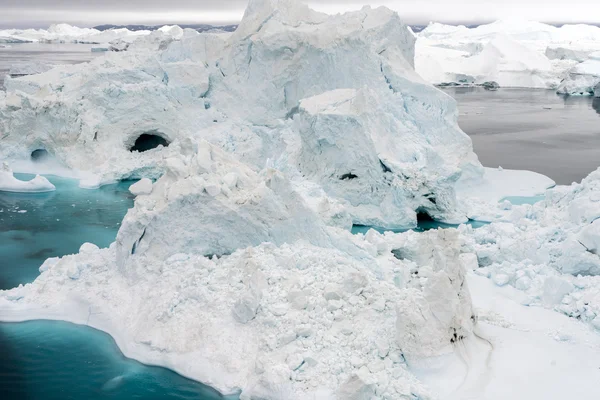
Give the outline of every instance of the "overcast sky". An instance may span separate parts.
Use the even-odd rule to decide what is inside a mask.
[[[206,23],[236,23],[241,17],[248,0],[36,0],[0,0],[0,28],[15,27],[46,27],[52,23],[65,22],[82,26],[92,26],[105,23],[119,24]],[[333,13],[356,9],[367,3],[374,6],[383,5],[398,11],[406,22],[412,24],[425,24],[430,21],[440,21],[450,23],[476,23],[487,22],[502,18],[516,17],[555,23],[581,22],[600,23],[600,0],[385,0],[381,1],[363,0],[305,0],[315,9],[326,12]]]

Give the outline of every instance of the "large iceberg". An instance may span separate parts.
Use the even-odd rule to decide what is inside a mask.
[[[252,1],[238,30],[232,34],[184,34],[180,40],[151,41],[137,50],[108,54],[87,64],[55,68],[47,73],[8,80],[6,100],[0,103],[0,129],[4,135],[0,156],[9,159],[27,158],[33,149],[44,148],[69,168],[94,172],[103,183],[125,178],[158,177],[165,171],[165,159],[178,151],[178,141],[187,137],[202,138],[230,152],[257,171],[268,165],[286,173],[311,206],[331,200],[345,208],[354,223],[398,228],[415,226],[419,211],[445,222],[466,222],[465,213],[456,205],[454,187],[459,179],[477,179],[483,171],[472,150],[471,140],[457,127],[455,101],[423,82],[413,69],[414,38],[395,13],[382,7],[328,17],[296,2]],[[131,151],[140,137],[159,137],[168,146],[144,152]]]
[[[394,227],[415,226],[417,211],[448,221],[466,221],[454,195],[457,182],[481,179],[483,172],[466,135],[457,127],[455,101],[421,80],[413,69],[414,37],[393,12],[382,7],[329,17],[293,1],[253,0],[238,30],[232,34],[183,35],[180,40],[150,40],[132,51],[111,54],[84,65],[56,68],[42,74],[7,80],[7,93],[0,98],[0,125],[3,138],[2,157],[23,160],[41,148],[72,169],[93,172],[101,183],[128,177],[159,178],[135,186],[135,207],[125,217],[115,243],[107,250],[86,243],[76,255],[46,261],[36,282],[0,293],[1,320],[52,318],[88,324],[111,333],[124,353],[148,363],[164,365],[225,392],[240,391],[243,399],[366,398],[431,398],[431,394],[411,373],[407,364],[426,358],[453,354],[454,344],[473,337],[477,319],[471,306],[459,233],[433,230],[423,240],[411,233],[388,240],[375,232],[355,237],[347,230],[353,222]]]

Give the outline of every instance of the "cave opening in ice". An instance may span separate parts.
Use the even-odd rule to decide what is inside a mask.
[[[421,209],[419,209],[415,212],[417,212],[417,219],[418,223],[429,222],[435,222],[435,220],[425,211]]]
[[[164,135],[157,131],[150,131],[141,134],[129,148],[129,151],[133,152],[135,151],[140,152],[144,152],[153,149],[157,148],[161,145],[165,147],[169,146],[170,142],[164,137]]]
[[[42,162],[46,160],[49,156],[49,154],[47,150],[43,149],[37,149],[33,151],[32,150],[30,157],[32,162]]]

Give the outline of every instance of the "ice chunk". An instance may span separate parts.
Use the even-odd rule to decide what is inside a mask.
[[[37,175],[32,179],[28,181],[23,181],[15,178],[7,162],[3,162],[0,172],[0,191],[13,192],[32,193],[47,192],[56,190],[56,187],[44,177]]]
[[[147,195],[151,194],[152,190],[152,186],[153,184],[151,180],[147,178],[144,178],[139,181],[133,184],[129,187],[129,191],[134,195],[136,196],[143,195]]]

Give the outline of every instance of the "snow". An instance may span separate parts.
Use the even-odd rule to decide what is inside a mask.
[[[32,179],[28,181],[23,181],[14,177],[13,173],[8,164],[4,162],[0,171],[0,191],[8,192],[31,193],[36,193],[53,191],[57,188],[44,177],[37,175]]]
[[[480,84],[494,80],[502,87],[516,87],[557,89],[571,68],[589,59],[593,52],[599,50],[600,28],[586,25],[565,25],[559,28],[534,21],[523,21],[515,19],[499,21],[469,29],[463,26],[450,26],[437,23],[433,23],[417,34],[416,59],[416,69],[419,74],[432,83]]]
[[[428,390],[408,371],[403,354],[445,354],[451,351],[450,340],[454,331],[467,336],[472,329],[471,308],[457,248],[447,243],[457,241],[457,232],[431,231],[427,243],[417,242],[411,234],[399,237],[394,244],[396,252],[416,255],[399,260],[386,247],[344,233],[362,257],[356,258],[343,251],[318,247],[300,242],[278,246],[269,243],[238,250],[229,256],[209,258],[182,252],[157,263],[138,251],[121,270],[115,264],[116,248],[97,250],[88,246],[80,254],[47,261],[35,283],[1,293],[0,298],[3,320],[24,320],[42,317],[82,323],[110,332],[126,355],[150,364],[165,365],[182,374],[209,384],[226,393],[241,390],[244,400],[257,397],[299,399],[319,394],[324,398],[333,398],[352,391],[368,391],[388,400],[412,393],[423,398],[429,398]],[[408,326],[419,324],[422,335],[396,336],[397,320]],[[443,287],[452,305],[440,303],[431,294]],[[431,277],[428,283],[414,273],[418,270]],[[418,256],[422,250],[428,251],[429,257]],[[424,313],[414,313],[418,306]]]
[[[471,274],[468,280],[479,317],[476,343],[466,342],[454,357],[447,357],[436,360],[437,371],[431,367],[416,375],[426,383],[431,383],[442,399],[456,399],[475,398],[485,400],[499,400],[508,398],[531,399],[543,399],[575,397],[579,399],[596,399],[597,391],[589,384],[597,379],[598,370],[597,361],[600,356],[600,335],[593,332],[577,321],[539,307],[528,307],[521,304],[523,294],[511,288],[499,288],[486,279]]]
[[[509,170],[500,168],[486,168],[483,177],[482,181],[477,181],[474,185],[467,181],[460,185],[458,189],[458,196],[465,199],[470,198],[478,198],[491,203],[496,203],[505,198],[513,196],[518,197],[532,197],[544,194],[547,189],[555,186],[555,182],[543,175],[531,171],[519,170]]]
[[[508,210],[494,223],[476,230],[462,229],[467,238],[467,247],[477,254],[479,266],[475,273],[490,278],[498,284],[512,286],[526,293],[526,304],[550,308],[593,325],[596,317],[600,312],[600,259],[597,253],[597,247],[600,242],[600,232],[597,221],[600,213],[600,172],[598,169],[578,184],[574,184],[569,187],[561,186],[548,190],[544,200],[533,205],[514,206]]]
[[[153,182],[149,179],[148,178],[144,178],[139,181],[133,184],[129,187],[129,191],[134,195],[136,196],[143,195],[147,195],[151,194],[153,186]]]

